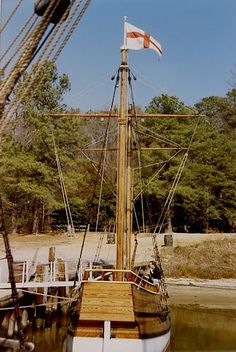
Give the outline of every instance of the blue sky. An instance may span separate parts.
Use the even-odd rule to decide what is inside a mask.
[[[123,16],[128,16],[128,21],[138,27],[148,32],[161,43],[163,50],[163,55],[160,61],[157,54],[151,50],[129,51],[129,63],[131,69],[137,77],[134,89],[136,103],[144,107],[150,102],[153,96],[164,93],[175,95],[186,103],[192,105],[208,95],[224,95],[231,87],[232,79],[231,70],[236,71],[236,12],[236,0],[92,0],[91,4],[66,48],[64,50],[58,62],[59,71],[68,73],[72,84],[72,89],[65,99],[66,103],[74,107],[78,107],[83,111],[90,109],[97,110],[109,107],[113,88],[113,83],[110,78],[118,68],[120,61],[120,48],[123,38]],[[24,0],[27,5],[31,4],[31,0]],[[9,4],[15,0],[7,0]]]

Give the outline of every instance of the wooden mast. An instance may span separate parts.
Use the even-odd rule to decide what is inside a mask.
[[[126,146],[127,138],[127,104],[126,100],[127,88],[127,50],[124,45],[121,49],[122,60],[120,68],[121,80],[120,105],[120,116],[118,120],[119,137],[118,138],[118,176],[117,187],[118,185],[117,194],[117,242],[116,269],[120,270],[124,269],[124,241],[126,226],[126,218],[125,214],[126,210],[126,166],[127,156],[126,158],[127,150]],[[120,271],[117,274],[117,281],[123,281],[123,275]]]
[[[127,223],[126,244],[126,269],[129,270],[131,269],[131,246],[132,224],[132,164],[131,166],[132,158],[132,129],[131,118],[132,117],[128,118],[128,140],[127,147],[128,145],[127,156]]]

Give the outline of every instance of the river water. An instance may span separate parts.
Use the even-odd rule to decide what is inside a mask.
[[[204,311],[198,311],[193,309],[171,308],[172,330],[171,351],[232,351],[236,351],[236,316],[227,312],[220,311],[211,313]],[[28,332],[27,340],[35,342],[35,352],[66,352],[65,344],[67,325],[66,318],[54,323],[52,327],[48,328],[43,331]]]

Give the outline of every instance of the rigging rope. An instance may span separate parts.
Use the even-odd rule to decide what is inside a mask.
[[[26,44],[24,49],[19,60],[15,64],[8,76],[2,83],[1,87],[0,100],[1,109],[3,108],[7,100],[11,94],[17,83],[19,79],[25,71],[31,61],[31,58],[35,51],[48,26],[55,11],[55,6],[60,0],[52,0],[49,4],[44,14],[42,19],[30,37],[30,38]],[[6,112],[4,117],[4,113],[2,118],[6,118],[7,114]]]
[[[15,14],[17,10],[23,1],[24,0],[18,0],[18,2],[16,6],[15,7],[6,21],[3,25],[0,30],[0,34],[4,31],[7,26]]]
[[[0,61],[2,61],[11,49],[15,44],[22,34],[32,20],[35,16],[33,13],[27,20],[26,22],[18,32],[16,36],[8,46],[2,55],[1,54]],[[38,18],[35,18],[34,23],[36,23],[37,19]],[[24,41],[24,39],[21,40]]]
[[[78,278],[78,274],[81,269],[82,259],[83,252],[86,238],[87,237],[88,225],[90,223],[91,217],[91,212],[88,212],[86,228],[85,229],[83,237],[79,256],[77,265],[77,269],[75,274],[74,283],[74,287],[76,284],[76,282]],[[103,157],[103,154],[101,154],[101,158],[100,159],[95,181],[93,190],[90,202],[92,203],[93,200],[95,196],[98,182],[98,179],[100,175],[100,171]],[[116,91],[118,87],[119,79],[119,72],[118,72],[113,93],[112,102],[111,101],[111,106],[113,106]],[[108,119],[106,128],[105,137],[105,138],[102,149],[104,149],[105,141],[107,137],[107,134],[109,129],[110,119]],[[95,260],[99,255],[99,253],[101,245],[102,239],[100,238],[99,244],[95,255]]]
[[[63,198],[65,209],[67,221],[67,227],[68,235],[70,236],[74,236],[75,232],[70,206],[67,194],[66,188],[62,171],[61,164],[58,153],[56,145],[55,138],[53,131],[52,123],[51,123],[50,124],[52,137],[54,150],[59,177],[61,188]],[[51,121],[51,119],[50,118],[50,123]]]
[[[113,108],[115,97],[116,92],[119,84],[120,77],[120,73],[118,70],[116,77],[115,85],[114,89],[111,103],[109,111],[109,115],[111,115]],[[103,163],[103,167],[102,174],[100,191],[99,204],[98,210],[97,221],[98,222],[100,207],[100,201],[102,193],[103,178],[104,174],[104,169],[106,157],[106,151],[104,151]],[[101,234],[100,237],[97,249],[95,255],[94,262],[97,262],[99,258],[101,251],[102,244],[104,236],[104,234]],[[105,149],[108,143],[108,136],[110,121],[110,119],[108,119],[107,127],[106,129],[105,136],[104,147]],[[97,222],[96,225],[97,227]]]
[[[137,147],[138,165],[139,175],[141,186],[141,191],[143,186],[142,177],[142,172],[141,168],[142,158],[139,138],[137,138],[135,142],[135,143]],[[135,105],[133,89],[132,84],[131,72],[129,68],[128,75],[128,83],[130,88],[132,105],[132,109],[134,114],[135,120],[135,124],[137,125],[136,107]],[[142,191],[140,196],[141,200],[141,205],[142,223],[142,229],[144,233],[145,231],[145,223],[144,208],[143,193]],[[132,75],[135,81],[136,79],[132,73]]]
[[[41,73],[40,67],[38,67],[33,78],[30,77],[30,74],[24,83],[24,88],[21,89],[21,94],[14,97],[9,105],[8,110],[4,112],[3,118],[7,119],[7,116],[14,107],[14,114],[20,106],[21,102],[26,95],[32,100],[34,96],[31,88],[33,83],[38,79],[42,80],[44,77]],[[80,20],[85,12],[91,1],[92,0],[87,0],[84,6],[80,12],[77,18],[66,37],[63,41],[55,56],[53,57],[52,62],[55,62],[64,47],[69,39]],[[73,17],[76,12],[82,1],[83,0],[79,0],[74,9],[68,18],[66,19],[65,24],[55,43],[49,51],[45,59],[47,60],[55,48]],[[62,17],[54,32],[47,44],[47,45],[43,52],[40,56],[37,62],[39,62],[48,48],[52,41],[58,31],[61,24],[65,19],[67,12]],[[6,126],[6,120],[4,126],[4,121],[2,121],[1,128],[2,129]],[[15,120],[15,125],[17,122],[17,116]],[[75,0],[70,4],[72,5],[75,2]]]

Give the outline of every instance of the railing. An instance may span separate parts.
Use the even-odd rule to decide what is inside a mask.
[[[76,269],[76,261],[69,261],[56,260],[45,263],[36,262],[30,261],[19,261],[13,263],[14,273],[16,283],[26,284],[26,283],[34,281],[35,282],[47,282],[68,281],[69,279],[69,272],[68,267],[70,268],[71,274],[74,274]],[[0,284],[9,282],[9,279],[7,263],[4,259],[0,263]]]
[[[83,281],[116,281],[117,273],[122,272],[124,281],[121,282],[131,282],[138,286],[138,287],[146,289],[146,290],[158,293],[159,291],[159,284],[155,284],[151,283],[145,279],[145,278],[138,275],[134,272],[129,270],[104,269],[96,268],[96,269],[90,268],[84,270],[83,279]]]

